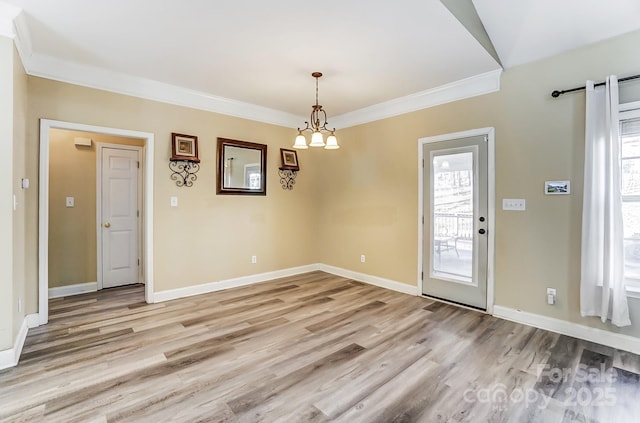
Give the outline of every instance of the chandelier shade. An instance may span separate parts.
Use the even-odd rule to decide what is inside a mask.
[[[340,148],[337,142],[337,139],[333,133],[327,137],[326,144],[324,148],[327,149],[338,149]]]
[[[305,128],[297,128],[298,131],[293,148],[298,149],[307,149],[308,147],[323,147],[326,149],[338,149],[339,147],[335,133],[335,128],[331,129],[326,128],[328,124],[326,112],[323,110],[323,106],[318,103],[318,80],[323,74],[319,72],[313,72],[312,75],[316,80],[316,103],[312,107],[312,111],[310,116],[310,120],[305,122]],[[307,140],[302,132],[309,131],[312,133],[311,142],[307,147]],[[324,138],[324,133],[329,134],[326,144]]]
[[[308,149],[307,142],[306,144],[306,139],[303,134],[300,131],[296,138],[294,143],[293,148],[300,149]]]
[[[311,147],[324,147],[325,145],[323,136],[321,132],[319,131],[314,131],[311,138],[311,143],[308,145]]]

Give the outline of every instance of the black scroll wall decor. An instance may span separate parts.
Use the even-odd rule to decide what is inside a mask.
[[[292,170],[286,169],[279,169],[280,182],[283,189],[288,190],[292,190],[295,183],[295,179],[298,172]]]
[[[172,133],[172,155],[169,163],[169,167],[172,173],[170,179],[176,181],[177,187],[191,187],[197,179],[196,173],[200,170],[200,160],[198,156],[198,144],[197,136],[186,135],[184,134]]]

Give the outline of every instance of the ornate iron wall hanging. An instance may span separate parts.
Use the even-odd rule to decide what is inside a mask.
[[[297,173],[296,171],[281,168],[279,171],[280,181],[282,188],[286,190],[292,190],[295,183],[295,180]]]
[[[193,182],[198,179],[196,174],[200,169],[200,165],[196,162],[180,160],[181,161],[173,160],[169,162],[169,167],[172,172],[171,176],[171,180],[176,181],[176,185],[180,187],[184,186],[189,187],[193,186]]]

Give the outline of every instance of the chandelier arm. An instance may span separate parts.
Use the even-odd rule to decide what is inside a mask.
[[[298,127],[297,129],[300,133],[304,131],[311,130],[312,130],[310,126],[308,121],[305,121],[305,126],[306,124],[305,128],[301,129]]]

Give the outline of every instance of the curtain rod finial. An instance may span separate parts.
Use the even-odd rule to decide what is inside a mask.
[[[559,97],[562,93],[560,91],[556,90],[551,93],[551,96],[555,98]]]

